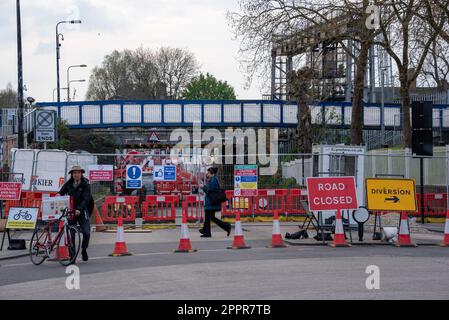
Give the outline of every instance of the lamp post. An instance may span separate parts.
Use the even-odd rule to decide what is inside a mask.
[[[70,92],[70,87],[71,83],[76,82],[86,82],[86,80],[84,79],[80,79],[82,80],[73,80],[69,81],[67,91]],[[70,100],[71,99],[67,100],[70,101]]]
[[[17,44],[18,66],[18,149],[24,148],[24,134],[23,121],[24,116],[23,81],[23,72],[22,53],[22,49],[21,26],[21,19],[20,0],[16,0],[17,27]]]
[[[70,74],[69,72],[71,68],[85,68],[88,66],[84,64],[80,65],[77,65],[69,66],[67,70],[67,89],[68,87],[67,94],[67,101],[70,102]]]
[[[64,40],[63,35],[59,33],[58,29],[60,24],[82,24],[81,20],[72,20],[70,21],[61,21],[57,23],[56,28],[56,52],[57,72],[57,99],[58,105],[60,102],[60,97],[61,99],[60,92],[60,68],[59,64],[60,56],[60,47],[61,45],[59,40],[62,35],[62,40]]]
[[[55,102],[55,95],[57,88],[54,88],[53,91],[53,102]],[[66,90],[68,89],[66,88],[60,88],[61,91]]]

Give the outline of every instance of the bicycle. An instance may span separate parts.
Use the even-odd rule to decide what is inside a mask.
[[[27,220],[25,221],[30,221],[32,219],[32,215],[30,214],[26,211],[25,212],[21,210],[20,209],[19,213],[15,214],[14,216],[14,220],[19,220],[21,218]]]
[[[79,253],[81,242],[80,232],[76,226],[72,226],[68,224],[68,220],[74,220],[75,216],[74,212],[70,211],[66,208],[58,220],[48,221],[47,224],[36,229],[31,239],[30,246],[30,258],[32,263],[37,266],[40,265],[49,258],[54,249],[59,250],[59,247],[63,244],[68,248],[70,259],[58,259],[61,265],[68,266],[75,262]],[[52,227],[61,221],[64,222],[63,227],[59,229],[53,241],[52,239]]]

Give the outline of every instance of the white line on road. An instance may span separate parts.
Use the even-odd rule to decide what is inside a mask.
[[[150,253],[135,254],[132,256],[137,257],[155,256],[160,255],[174,255],[174,253],[169,251],[164,252]],[[224,252],[230,252],[233,250],[227,249],[211,249],[207,250],[200,250],[196,253],[203,253]],[[23,266],[32,265],[32,264],[33,263],[29,262],[28,263],[24,263],[14,264],[4,265],[0,266],[0,268],[11,268]],[[104,260],[109,259],[115,259],[117,258],[106,256],[102,256],[104,257],[97,257],[89,258],[90,261]],[[258,251],[267,250],[267,248],[263,247],[259,247],[261,248],[254,248],[250,249],[253,251],[260,250]],[[309,248],[294,248],[297,249],[311,249]],[[293,247],[288,247],[291,248]]]

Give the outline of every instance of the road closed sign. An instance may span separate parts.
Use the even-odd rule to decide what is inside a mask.
[[[415,181],[407,179],[366,179],[367,205],[369,210],[378,211],[402,211],[417,212],[416,189]]]
[[[353,177],[331,177],[329,178],[307,178],[307,184],[309,203],[309,207],[311,211],[329,211],[358,209],[355,178]]]

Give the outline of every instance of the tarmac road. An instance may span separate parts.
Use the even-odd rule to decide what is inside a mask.
[[[190,254],[175,254],[171,252],[179,245],[168,238],[179,234],[179,230],[163,230],[144,235],[126,235],[128,247],[134,256],[117,258],[107,257],[113,247],[115,234],[94,234],[88,263],[79,262],[80,276],[80,290],[67,290],[66,285],[66,269],[56,262],[47,262],[38,267],[31,264],[28,258],[0,262],[0,299],[149,299],[202,300],[221,299],[225,300],[258,299],[264,300],[321,299],[449,299],[449,249],[436,247],[400,248],[389,246],[358,246],[334,249],[329,247],[313,246],[302,247],[295,246],[279,249],[267,249],[266,230],[261,234],[262,227],[251,229],[244,235],[252,249],[235,251],[226,249],[232,242],[232,238],[227,238],[221,233],[215,233],[213,239],[200,239],[196,232],[191,232],[192,245],[199,252]],[[365,269],[372,265],[378,266],[380,273],[380,290],[367,290],[366,283],[368,276]]]

